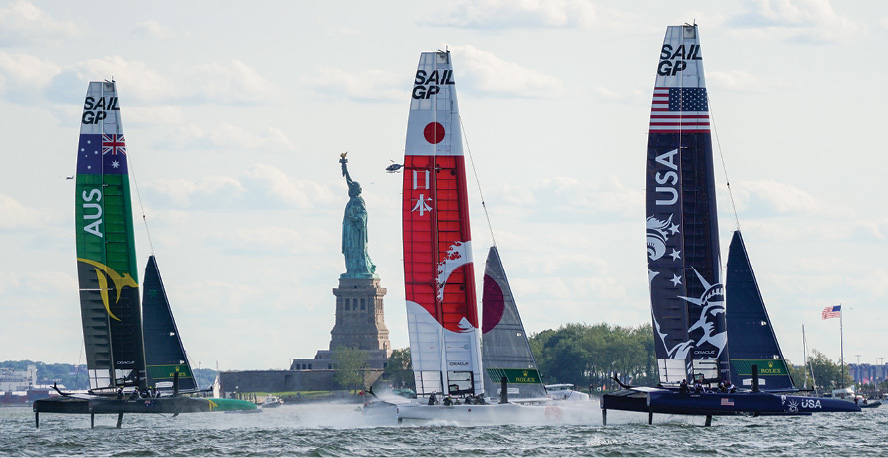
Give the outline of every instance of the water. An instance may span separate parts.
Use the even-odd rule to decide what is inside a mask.
[[[888,407],[884,406],[857,414],[824,414],[805,417],[715,417],[711,428],[702,427],[703,418],[678,416],[655,416],[655,425],[647,425],[647,414],[608,411],[608,426],[601,426],[597,403],[591,403],[590,425],[502,425],[470,426],[455,424],[439,424],[428,426],[368,426],[355,405],[291,405],[252,414],[201,413],[179,415],[125,415],[122,429],[116,429],[116,415],[96,416],[96,429],[90,429],[88,415],[41,414],[41,428],[34,428],[34,415],[29,408],[0,408],[0,456],[482,456],[871,456],[885,456],[888,452]]]

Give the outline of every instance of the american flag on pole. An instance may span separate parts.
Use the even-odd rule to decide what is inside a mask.
[[[822,312],[822,319],[824,320],[833,318],[840,317],[841,313],[841,304],[836,306],[832,306],[824,308]]]
[[[651,112],[649,132],[678,133],[710,132],[710,126],[706,88],[679,88],[655,87],[653,97]]]

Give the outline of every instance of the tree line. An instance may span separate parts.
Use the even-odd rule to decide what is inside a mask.
[[[85,390],[90,388],[86,364],[46,363],[41,361],[21,360],[8,360],[0,362],[0,367],[15,371],[26,371],[29,365],[35,365],[37,370],[37,384],[42,385],[52,385],[56,383],[63,386],[69,390]],[[201,368],[192,370],[196,381],[201,388],[211,387],[217,375],[217,371],[210,369]]]

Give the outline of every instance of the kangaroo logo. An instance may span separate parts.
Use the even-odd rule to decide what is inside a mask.
[[[81,262],[91,265],[95,268],[100,292],[104,306],[109,316],[116,321],[122,321],[112,313],[110,309],[110,301],[108,293],[108,278],[110,278],[114,284],[116,295],[115,304],[119,302],[123,287],[128,286],[132,288],[137,288],[138,284],[127,272],[122,275],[103,264],[92,260],[81,258],[76,258]]]

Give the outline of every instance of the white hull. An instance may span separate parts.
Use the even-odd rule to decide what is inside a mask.
[[[500,404],[470,405],[425,405],[414,403],[399,405],[395,408],[398,423],[431,423],[488,424],[579,424],[600,423],[600,413],[594,402],[583,405],[575,404],[553,403],[545,405],[528,405],[512,403]]]

